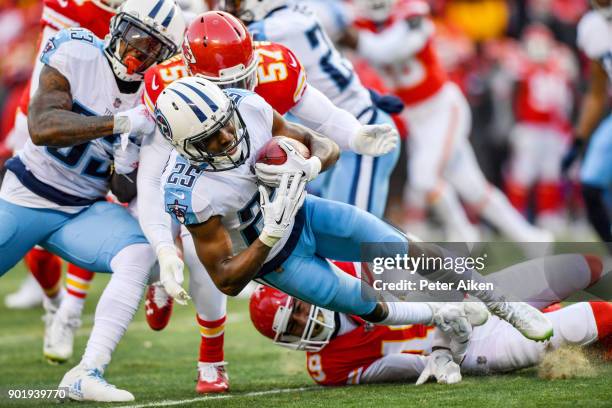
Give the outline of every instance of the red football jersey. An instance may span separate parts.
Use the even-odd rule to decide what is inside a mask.
[[[104,38],[109,31],[110,20],[115,13],[102,8],[90,0],[44,0],[44,6],[41,21],[42,25],[47,25],[57,30],[72,27],[81,27],[91,30],[98,38]]]
[[[572,99],[570,80],[566,72],[552,61],[547,64],[528,64],[518,84],[515,106],[515,115],[518,122],[523,122],[557,127],[565,130],[569,125],[569,116],[571,107],[568,102]]]
[[[313,380],[322,385],[335,385],[358,384],[362,373],[374,362],[386,355],[400,353],[429,354],[431,350],[433,327],[421,325],[414,325],[398,327],[378,326],[354,320],[359,325],[354,330],[332,339],[320,352],[307,352],[307,369]]]
[[[437,93],[449,79],[438,57],[434,48],[433,38],[430,38],[421,50],[408,60],[389,65],[385,69],[393,88],[393,93],[400,97],[407,106],[413,105],[423,101]],[[409,18],[416,15],[427,16],[420,13],[421,10],[412,6],[420,2],[411,0],[397,2],[389,20],[382,24],[377,24],[369,20],[359,19],[355,21],[355,27],[360,30],[367,30],[373,32],[378,32],[392,25],[401,19]]]
[[[287,48],[282,45],[268,42],[255,42],[255,49],[259,56],[259,62],[257,72],[257,86],[254,91],[263,98],[280,114],[284,114],[296,105],[302,97],[306,87],[306,75],[305,70],[295,55]],[[145,75],[145,84],[144,101],[148,108],[153,112],[157,98],[164,88],[177,79],[189,75],[181,57],[176,56],[149,69]]]

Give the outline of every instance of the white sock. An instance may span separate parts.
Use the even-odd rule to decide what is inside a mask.
[[[94,325],[81,363],[90,368],[103,368],[110,362],[112,353],[127,328],[139,306],[148,278],[149,272],[156,259],[153,249],[147,244],[136,244],[125,248],[116,255],[111,262],[113,274],[99,301],[95,315]]]
[[[388,308],[388,316],[382,321],[376,324],[387,325],[396,325],[419,324],[430,324],[433,318],[433,312],[430,306],[425,303],[417,302],[390,302],[386,304]]]
[[[64,319],[80,318],[82,314],[85,302],[85,299],[74,296],[67,293],[64,298],[57,312],[57,315]]]

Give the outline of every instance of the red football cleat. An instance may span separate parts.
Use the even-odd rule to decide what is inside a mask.
[[[201,394],[212,393],[221,393],[229,391],[229,378],[225,368],[226,362],[214,363],[206,363],[198,362],[198,378],[196,388],[196,392]]]
[[[151,329],[158,331],[164,329],[169,322],[173,308],[173,299],[168,294],[161,283],[158,282],[148,286],[145,303],[145,309],[146,319]]]

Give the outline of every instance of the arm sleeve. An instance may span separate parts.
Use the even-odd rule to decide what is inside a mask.
[[[400,354],[389,354],[375,361],[364,371],[359,380],[360,384],[374,383],[397,382],[412,382],[416,380],[425,367],[426,357],[420,355],[399,353]]]
[[[344,150],[350,150],[351,141],[355,136],[361,127],[361,123],[350,113],[337,107],[322,93],[312,86],[308,86],[299,102],[290,112],[301,121],[301,123],[317,132],[322,134],[335,142]]]
[[[407,21],[401,20],[390,27],[379,33],[374,33],[364,30],[359,33],[358,53],[374,64],[381,65],[390,64],[396,61],[409,58],[420,51],[426,44],[434,30],[433,25],[430,20],[423,20],[421,24],[415,28],[411,28]]]
[[[162,138],[157,129],[154,134],[146,138],[142,144],[137,182],[138,194],[138,212],[140,225],[147,239],[155,250],[165,246],[174,246],[173,224],[170,215],[165,211],[164,196],[161,187],[161,176],[172,149],[171,145]]]

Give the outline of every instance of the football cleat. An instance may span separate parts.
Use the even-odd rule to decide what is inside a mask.
[[[446,350],[439,349],[432,352],[432,354],[427,357],[427,362],[416,383],[416,385],[421,385],[428,381],[427,380],[433,376],[439,384],[454,384],[460,382],[462,378],[459,365],[453,361],[452,355]]]
[[[553,334],[553,326],[549,319],[540,311],[526,303],[522,302],[515,302],[498,301],[494,302],[484,302],[491,313],[508,322],[520,332],[525,337],[531,340],[538,341],[544,341],[550,339]]]
[[[45,335],[45,339],[43,349],[43,353],[46,359],[52,363],[64,363],[73,355],[74,338],[76,330],[81,326],[81,321],[79,317],[69,318],[67,319],[56,314],[52,319],[51,324],[46,328]]]
[[[43,291],[34,277],[30,274],[28,274],[17,291],[6,296],[4,300],[5,306],[10,309],[26,309],[33,308],[42,304],[43,298]]]
[[[151,329],[158,331],[164,329],[169,322],[173,308],[173,299],[166,291],[160,282],[149,285],[146,295],[145,308],[146,320]]]
[[[229,378],[225,368],[226,362],[214,363],[206,363],[198,362],[198,378],[196,388],[196,392],[201,394],[212,393],[220,393],[229,391]]]
[[[81,364],[73,368],[65,374],[58,388],[67,390],[67,397],[72,400],[81,401],[114,402],[125,402],[134,400],[134,396],[129,392],[125,390],[118,389],[113,385],[110,384],[104,379],[102,370],[97,368],[87,368]]]

